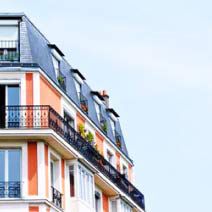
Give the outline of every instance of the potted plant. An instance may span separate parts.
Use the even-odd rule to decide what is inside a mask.
[[[63,85],[64,83],[64,77],[60,75],[57,77],[57,79],[60,85]]]
[[[104,122],[102,125],[102,129],[106,134],[108,129],[107,122]]]
[[[84,138],[86,137],[86,133],[85,126],[83,124],[79,124],[78,127],[78,131],[80,135]]]
[[[94,135],[89,131],[86,135],[86,140],[91,144],[92,144],[94,139]]]

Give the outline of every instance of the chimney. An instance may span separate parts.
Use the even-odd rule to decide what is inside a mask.
[[[104,90],[101,92],[101,96],[102,96],[104,100],[104,103],[108,109],[109,107],[109,95],[108,95],[106,90]]]

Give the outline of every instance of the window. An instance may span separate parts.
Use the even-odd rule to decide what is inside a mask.
[[[75,196],[75,181],[74,172],[75,174],[74,169],[74,165],[73,165],[69,167],[69,173],[70,187],[70,196],[73,197]]]
[[[55,70],[56,76],[56,78],[58,78],[60,74],[60,62],[56,57],[52,55],[53,65]]]
[[[55,187],[55,177],[56,179],[55,172],[55,163],[53,160],[50,162],[51,176],[51,186]]]
[[[93,181],[93,177],[85,168],[80,165],[78,165],[79,179],[79,197],[90,205],[93,206],[93,197],[94,199],[93,186],[94,182]]]
[[[101,194],[97,191],[95,191],[95,212],[101,212]]]
[[[53,155],[49,156],[51,157],[50,164],[50,172],[51,186],[56,189],[58,189],[59,185],[58,187],[58,184],[60,174],[59,173],[59,160]]]
[[[82,86],[80,82],[78,82],[75,78],[74,82],[75,80],[75,84],[78,97],[80,99],[81,92],[81,88]]]
[[[122,200],[121,201],[121,212],[132,212],[132,208],[125,202]]]
[[[19,149],[0,149],[0,168],[1,166],[0,173],[0,198],[19,198],[21,194],[20,184],[21,178],[21,150]]]
[[[73,118],[65,111],[64,112],[64,119],[68,124],[70,126],[73,128],[75,128],[75,122]]]
[[[95,100],[94,102],[95,106],[97,115],[99,121],[101,121],[101,108],[100,104],[98,104]]]
[[[113,134],[115,135],[115,130],[116,128],[115,127],[116,123],[111,117],[110,120]]]
[[[0,95],[1,93],[0,100],[0,107],[4,108],[6,105],[9,106],[16,106],[20,104],[20,89],[19,85],[0,85]],[[13,107],[8,107],[6,111],[2,110],[0,110],[0,127],[4,128],[6,123],[7,128],[8,127],[19,127],[20,115],[20,111]]]
[[[124,178],[128,179],[128,170],[126,166],[124,164],[122,168],[122,174],[126,177]]]
[[[106,156],[109,163],[112,164],[114,163],[114,156],[108,149],[107,151],[107,156]]]
[[[0,60],[3,61],[18,61],[19,59],[19,52],[18,47],[19,49],[18,33],[19,29],[18,28],[18,24],[17,22],[12,23],[8,21],[0,21]]]
[[[110,203],[110,212],[117,212],[117,200],[111,200]]]

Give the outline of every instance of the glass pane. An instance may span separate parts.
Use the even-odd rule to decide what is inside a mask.
[[[69,173],[70,179],[70,196],[73,197],[75,196],[75,188],[74,173],[74,166],[70,166],[69,169],[69,171],[70,175]]]
[[[15,86],[8,86],[8,105],[19,105],[19,94],[20,96],[19,90],[19,86],[13,85]]]
[[[0,182],[4,182],[5,180],[5,151],[4,150],[0,150]]]
[[[15,86],[8,86],[8,97],[7,95],[8,100],[7,104],[11,106],[12,105],[19,105],[19,86],[13,85]],[[8,112],[8,127],[19,127],[20,116],[18,108],[14,107],[15,108],[10,108]]]
[[[20,181],[20,171],[21,163],[20,165],[21,161],[21,151],[18,149],[10,149],[12,150],[8,150],[8,181],[17,181],[15,182]]]

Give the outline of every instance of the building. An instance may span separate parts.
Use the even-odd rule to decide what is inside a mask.
[[[78,69],[74,69],[65,59],[63,53],[55,44],[51,44],[24,14],[6,14],[0,14],[0,152],[0,211],[8,212],[12,211],[21,212],[48,212],[52,211],[83,212],[118,212],[145,211],[144,196],[133,184],[133,162],[129,157],[122,133],[117,112],[109,106],[109,97],[105,91],[99,92],[91,90],[84,76]]]

